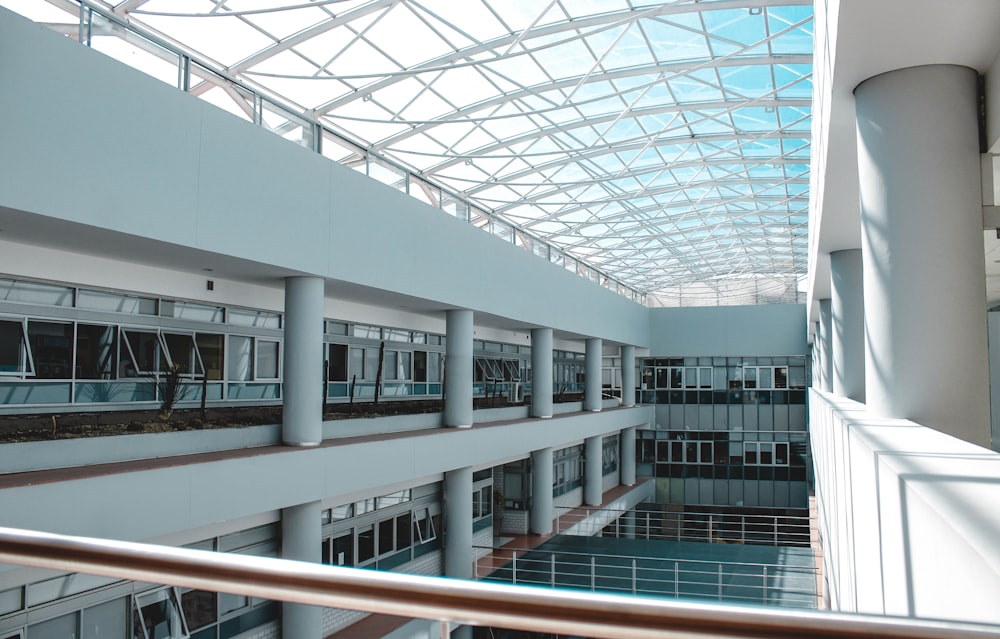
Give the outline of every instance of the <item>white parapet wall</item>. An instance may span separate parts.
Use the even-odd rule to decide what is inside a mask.
[[[813,389],[810,394],[810,427],[815,474],[816,497],[826,579],[831,609],[842,611],[1000,624],[1000,523],[1000,454],[907,420],[878,418],[868,415],[865,405]]]

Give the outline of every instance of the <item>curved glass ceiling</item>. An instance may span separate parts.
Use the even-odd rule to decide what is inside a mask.
[[[435,183],[454,190],[502,218],[644,293],[650,305],[795,302],[799,280],[806,272],[812,53],[812,0],[676,0],[656,3],[633,0],[190,0],[126,0],[117,5],[94,3],[216,62],[228,74],[284,98],[312,118]],[[218,93],[232,111],[243,98],[233,90]],[[48,0],[53,8],[71,4],[65,0]],[[191,86],[194,94],[213,87]],[[345,151],[342,162],[358,157]]]

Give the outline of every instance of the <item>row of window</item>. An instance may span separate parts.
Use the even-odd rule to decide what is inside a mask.
[[[789,366],[759,366],[753,365],[717,366],[654,367],[647,364],[650,360],[644,360],[641,369],[640,389],[645,390],[718,390],[723,391],[804,389],[806,385],[805,368],[804,364]]]
[[[638,395],[640,403],[646,404],[703,405],[804,405],[806,401],[806,390],[763,390],[717,391],[663,390],[656,391],[640,391]]]

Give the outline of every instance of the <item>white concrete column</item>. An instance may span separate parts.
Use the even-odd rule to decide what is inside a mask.
[[[584,451],[585,462],[584,469],[584,504],[589,505],[601,505],[603,491],[602,478],[603,465],[602,460],[602,435],[585,438]]]
[[[590,338],[586,340],[585,355],[585,379],[584,410],[595,412],[601,410],[602,402],[602,386],[601,382],[602,364],[602,340],[598,338]]]
[[[554,516],[553,491],[553,448],[546,448],[531,452],[531,478],[532,492],[530,514],[530,531],[535,534],[551,534]]]
[[[471,466],[445,472],[444,489],[445,526],[444,541],[445,576],[469,580],[473,578],[473,563],[475,559],[473,545],[472,480],[473,472]],[[472,639],[472,630],[470,626],[461,626],[451,631],[450,638],[455,639]],[[471,374],[468,382],[471,389]]]
[[[286,445],[301,446],[316,446],[322,441],[322,422],[324,375],[323,341],[324,325],[324,279],[316,277],[294,276],[285,279],[285,303],[283,357],[283,417],[282,440]]]
[[[464,579],[473,579],[473,557],[472,468],[466,467],[446,472],[444,486],[445,496],[445,534],[444,538],[445,554],[445,576]]]
[[[936,65],[895,70],[870,78],[855,89],[857,115],[863,263],[864,316],[866,336],[866,402],[870,412],[880,416],[910,419],[988,448],[990,441],[984,253],[977,106],[977,71],[960,66]]]
[[[833,365],[832,393],[865,403],[865,382],[864,309],[862,255],[860,249],[831,252],[831,291],[832,339],[831,350]]]
[[[634,406],[636,402],[635,396],[636,382],[636,365],[635,346],[623,345],[621,349],[622,393],[622,406]]]
[[[321,562],[322,531],[321,524],[321,505],[319,500],[281,509],[281,558],[317,563]],[[322,639],[322,607],[287,602],[282,604],[281,622],[283,638]]]
[[[831,300],[828,298],[819,300],[820,316],[820,340],[819,344],[821,353],[820,368],[820,389],[827,392],[832,390],[833,363],[832,352],[832,323]]]
[[[553,413],[553,333],[551,328],[536,328],[531,331],[532,390],[531,397],[531,416],[538,418],[550,418]]]
[[[636,482],[636,427],[630,427],[621,430],[619,444],[619,456],[620,484],[628,486],[633,486]]]
[[[620,529],[620,537],[627,539],[635,539],[635,510],[629,510],[621,516],[619,521]]]
[[[444,426],[449,427],[467,428],[473,425],[473,314],[472,310],[456,309],[447,311],[446,318],[445,394]]]

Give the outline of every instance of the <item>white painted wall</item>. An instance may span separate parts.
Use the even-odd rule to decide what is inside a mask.
[[[804,305],[759,305],[749,306],[666,308],[650,309],[650,353],[655,356],[751,356],[806,355],[810,352],[806,340],[806,311]]]
[[[1000,593],[1000,512],[995,506],[1000,489],[1000,454],[906,420],[870,417],[864,405],[812,389],[810,396],[810,416],[819,524],[830,603],[833,610],[1000,624],[1000,610],[996,606]]]

